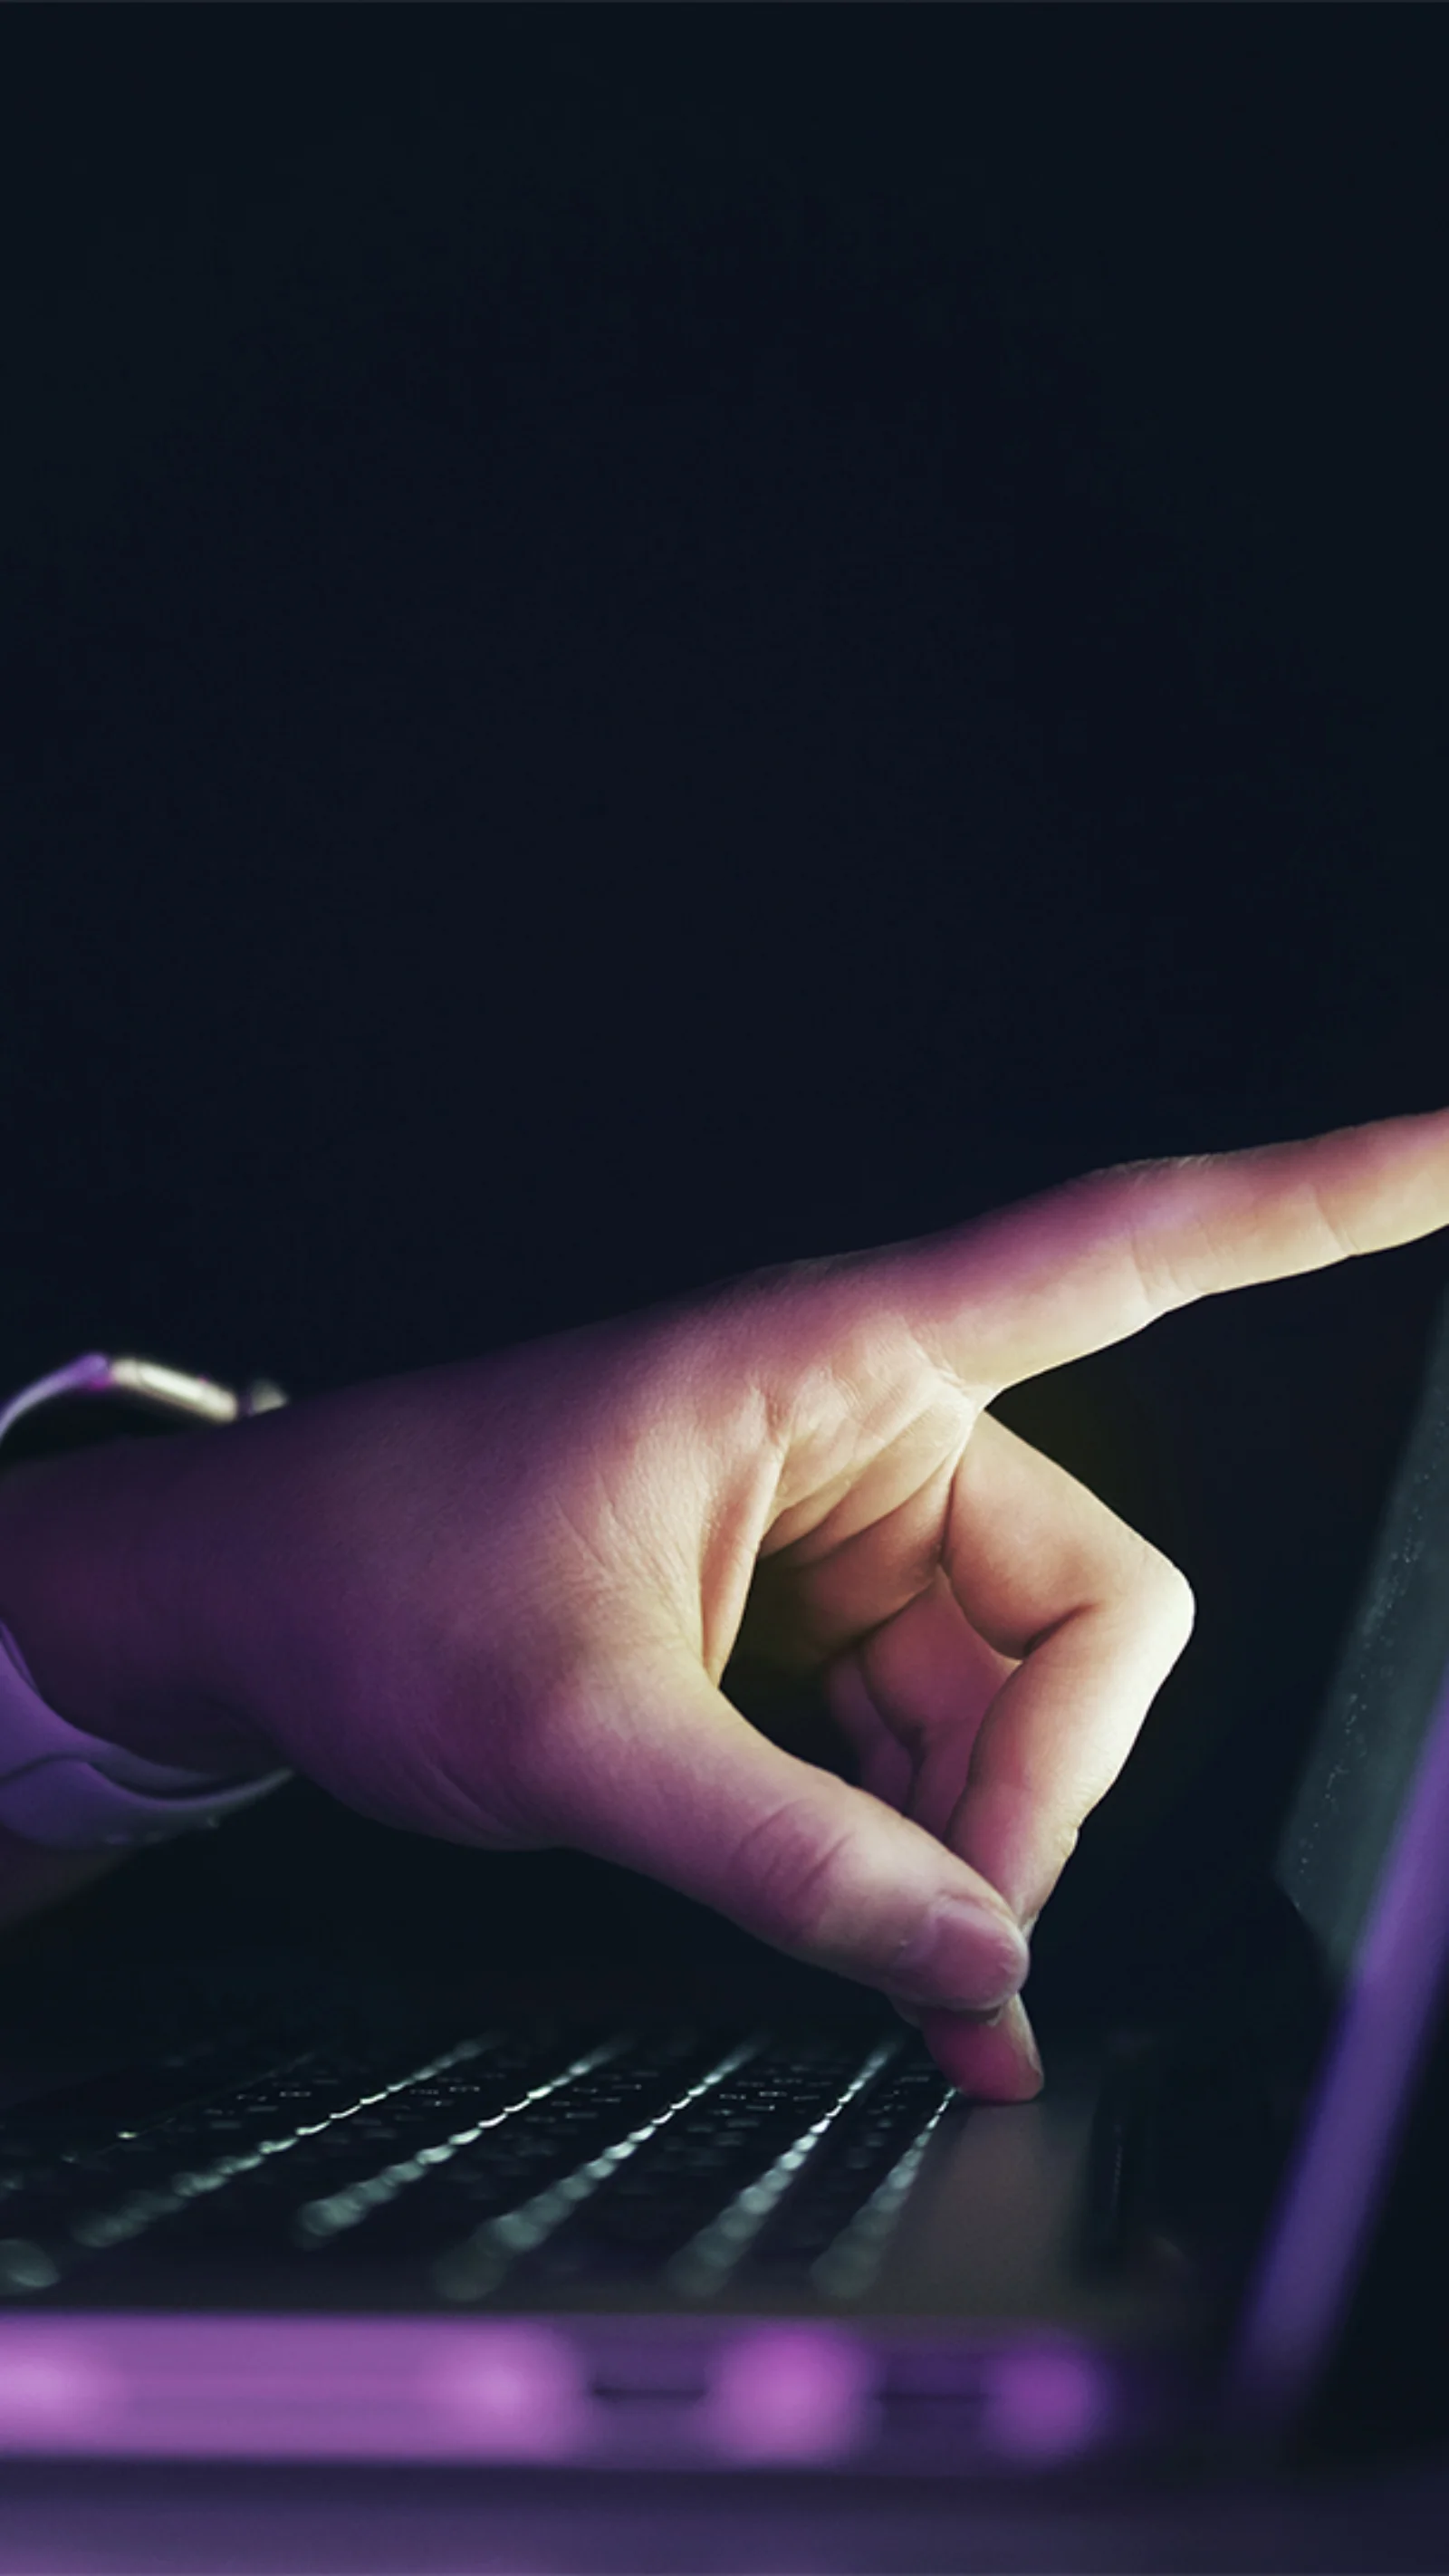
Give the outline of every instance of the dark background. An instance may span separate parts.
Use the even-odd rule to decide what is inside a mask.
[[[0,31],[0,753],[5,1163],[0,1327],[10,1384],[96,1345],[311,1390],[533,1336],[765,1261],[917,1234],[1107,1161],[1252,1143],[1440,1102],[1449,1092],[1443,997],[1443,18],[1435,9],[530,6],[13,11]],[[1043,1975],[1168,1955],[1163,1931],[1266,1851],[1400,1437],[1446,1255],[1441,1241],[1192,1312],[1001,1407],[1183,1562],[1200,1594],[1199,1635],[1041,1933]],[[501,1907],[680,1923],[580,1864],[491,1862],[354,1826],[300,1788],[212,1843],[136,1865],[157,1891],[244,1880],[278,1923],[333,1917],[338,1889],[386,1881],[388,1938],[450,1892],[452,1940]]]

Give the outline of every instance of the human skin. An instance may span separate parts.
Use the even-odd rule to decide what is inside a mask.
[[[570,1844],[656,1876],[792,1954],[876,1986],[906,2009],[949,2078],[987,2099],[1026,2099],[1042,2079],[1023,2004],[1029,1930],[1191,1632],[1189,1584],[1157,1550],[988,1411],[1002,1390],[1130,1335],[1187,1302],[1415,1239],[1449,1222],[1449,1111],[1232,1155],[1120,1167],[929,1238],[760,1271],[649,1310],[487,1356],[314,1396],[226,1429],[103,1447],[0,1477],[0,1611],[49,1703],[78,1726],[160,1760],[228,1775],[290,1764],[363,1813],[455,1842],[500,1850]],[[858,1759],[855,1785],[789,1753],[748,1722],[720,1688],[735,1655],[762,1669],[816,1676]],[[10,1911],[51,1901],[105,1861],[30,1852],[9,1838]]]

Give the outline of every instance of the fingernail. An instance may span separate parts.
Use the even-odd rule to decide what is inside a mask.
[[[1041,2091],[1043,2079],[1040,2057],[1021,1998],[1016,1997],[988,2025],[983,2016],[937,2013],[926,2016],[922,2033],[932,2056],[954,2085],[968,2098],[1002,2104],[1030,2101]]]
[[[959,2011],[989,2011],[1008,2002],[1025,1981],[1031,1961],[1027,1942],[1007,1916],[958,1897],[937,1898],[893,1962],[887,1984],[908,2001]]]
[[[1001,2017],[1007,2025],[1021,2061],[1040,2083],[1043,2074],[1042,2061],[1036,2039],[1024,2007],[1017,1997],[1009,2004]]]
[[[1009,2002],[990,2009],[937,2004],[933,2009],[950,2011],[955,2019],[973,2026],[993,2028],[1001,2024],[1012,2007]],[[917,2028],[922,2027],[924,2012],[932,2008],[910,2003],[896,1993],[889,1993],[886,1998],[901,2018]]]

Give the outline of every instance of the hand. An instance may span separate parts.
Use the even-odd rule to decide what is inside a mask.
[[[0,1605],[52,1704],[95,1731],[181,1764],[290,1762],[360,1811],[449,1840],[496,1848],[571,1844],[656,1875],[796,1956],[861,1979],[915,2008],[938,2063],[963,2087],[1005,2100],[1034,2092],[1040,2073],[1019,2001],[992,2025],[978,2018],[1020,1991],[1030,1927],[1190,1633],[1190,1590],[1164,1557],[987,1411],[1002,1389],[1125,1337],[1193,1299],[1413,1239],[1449,1221],[1449,1112],[1247,1153],[1110,1170],[949,1232],[888,1248],[768,1269],[650,1311],[488,1357],[350,1388],[235,1426],[24,1469],[0,1486]],[[860,1788],[790,1755],[750,1725],[719,1687],[737,1646],[760,1663],[817,1673],[861,1760]]]

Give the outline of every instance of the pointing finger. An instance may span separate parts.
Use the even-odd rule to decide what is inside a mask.
[[[950,1373],[969,1385],[998,1390],[1129,1337],[1166,1313],[1203,1297],[1296,1274],[1417,1239],[1449,1223],[1449,1110],[1341,1129],[1303,1142],[1105,1170],[959,1228],[900,1246],[881,1260],[918,1338]],[[868,1257],[861,1273],[878,1294],[882,1273]]]

